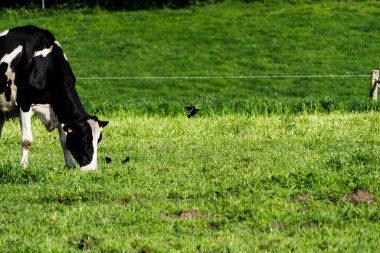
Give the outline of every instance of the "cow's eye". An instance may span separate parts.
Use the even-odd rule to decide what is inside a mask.
[[[99,144],[102,139],[102,133],[100,133],[100,135],[98,139],[98,142]]]

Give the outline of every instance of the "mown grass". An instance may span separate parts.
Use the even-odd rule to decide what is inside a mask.
[[[12,251],[70,251],[75,250],[147,252],[199,251],[203,252],[306,251],[376,251],[378,243],[377,235],[380,224],[378,208],[379,190],[378,170],[380,143],[379,115],[375,113],[348,114],[283,116],[253,116],[231,115],[212,117],[198,117],[189,119],[184,116],[170,117],[134,117],[114,116],[105,131],[99,152],[99,171],[95,173],[83,173],[63,168],[63,158],[56,133],[48,134],[39,122],[33,121],[35,137],[30,159],[30,168],[22,169],[17,166],[21,153],[18,121],[7,122],[0,148],[0,182],[2,190],[0,205],[0,247]],[[371,203],[354,203],[343,200],[345,196],[359,189],[365,190],[374,195],[375,201]],[[121,163],[128,155],[131,161],[126,164]],[[105,156],[112,158],[111,163],[106,163]]]
[[[379,62],[376,57],[378,45],[374,31],[378,30],[379,2],[337,2],[323,1],[319,3],[291,5],[293,4],[266,5],[258,3],[245,4],[232,2],[182,10],[168,10],[125,12],[110,12],[98,10],[36,12],[7,10],[0,12],[0,29],[27,24],[33,24],[52,30],[65,49],[77,77],[98,77],[207,76],[318,75],[371,74],[372,69],[378,68]],[[218,110],[222,103],[226,112],[241,104],[241,100],[249,101],[252,111],[260,111],[254,104],[263,104],[271,111],[280,104],[283,108],[279,111],[297,111],[298,104],[312,102],[317,104],[325,100],[332,101],[337,107],[351,112],[349,105],[359,100],[361,105],[369,99],[370,77],[352,77],[348,78],[317,78],[231,79],[206,80],[202,79],[180,80],[161,79],[155,80],[78,80],[78,89],[84,100],[96,107],[100,105],[131,107],[142,113],[151,113],[151,104],[156,105],[153,114],[158,113],[167,103],[179,113],[185,105],[194,104]],[[358,107],[361,111],[368,107]]]

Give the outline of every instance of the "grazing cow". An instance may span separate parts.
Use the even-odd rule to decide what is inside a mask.
[[[31,118],[34,114],[39,118],[49,132],[58,129],[61,145],[63,149],[66,166],[72,168],[74,164],[70,152],[83,171],[96,170],[97,166],[97,147],[102,137],[101,131],[109,122],[100,120],[95,116],[90,116],[85,110],[75,89],[75,78],[64,53],[59,43],[49,31],[32,26],[24,26],[0,32],[0,138],[2,128],[7,117],[20,116],[20,120],[22,132],[22,146],[23,150],[21,165],[25,167],[28,165],[28,155],[33,139],[31,125]]]

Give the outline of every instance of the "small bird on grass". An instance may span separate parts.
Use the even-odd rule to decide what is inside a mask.
[[[193,106],[188,106],[190,107],[185,107],[185,108],[188,112],[188,113],[187,117],[189,118],[195,116],[195,114],[200,110],[198,109]]]
[[[126,163],[129,162],[130,158],[131,157],[126,157],[122,162],[122,163]]]

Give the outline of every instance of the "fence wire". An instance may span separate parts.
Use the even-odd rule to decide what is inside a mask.
[[[121,76],[99,77],[77,77],[77,80],[147,80],[178,79],[263,79],[284,78],[295,78],[293,79],[300,78],[357,78],[370,77],[373,75],[363,74],[358,74],[354,75],[348,74],[337,75],[333,74],[327,74],[323,75],[273,75],[241,76],[144,76]]]

